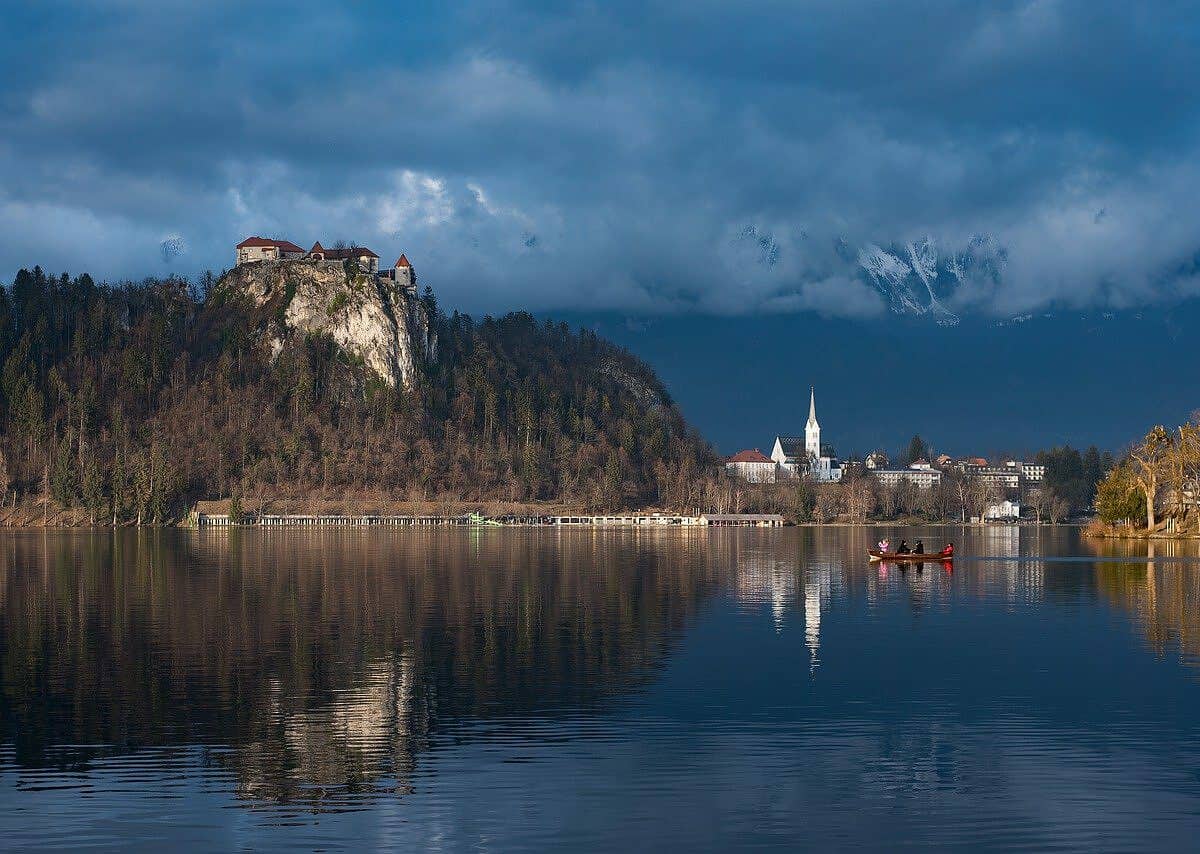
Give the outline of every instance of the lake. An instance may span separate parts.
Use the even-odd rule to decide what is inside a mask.
[[[419,848],[426,849],[881,849],[1194,850],[1200,826],[1200,564],[1196,544],[1091,543],[1074,529],[890,527],[691,530],[509,529],[0,533],[0,846],[162,850]],[[954,566],[871,566],[865,549],[883,534],[936,547],[953,538],[959,555]]]

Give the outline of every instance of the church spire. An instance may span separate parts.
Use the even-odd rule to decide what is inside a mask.
[[[810,387],[810,407],[808,419],[805,429],[805,450],[810,459],[814,460],[821,457],[820,428],[815,411],[815,389]]]

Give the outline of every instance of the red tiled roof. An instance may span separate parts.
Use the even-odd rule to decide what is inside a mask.
[[[310,250],[309,249],[310,254],[318,252],[322,252],[325,250],[317,240],[314,244]]]
[[[284,240],[277,240],[262,238],[255,235],[244,240],[235,247],[238,249],[244,248],[265,247],[275,247],[284,252],[304,253],[303,249],[290,241]]]
[[[402,254],[396,262],[395,261],[394,267],[412,267],[405,254]]]
[[[727,458],[726,462],[731,463],[772,463],[771,459],[763,454],[757,449],[751,450],[744,450],[732,456]]]

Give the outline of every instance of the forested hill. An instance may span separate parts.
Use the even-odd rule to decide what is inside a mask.
[[[711,450],[685,423],[651,369],[630,354],[592,334],[518,314],[480,320],[439,311],[429,293],[422,297],[437,342],[436,357],[422,360],[412,389],[393,388],[326,335],[295,334],[276,353],[263,334],[261,310],[209,279],[191,285],[177,278],[102,286],[87,276],[50,278],[38,268],[18,273],[10,289],[0,290],[1,474],[7,504],[49,497],[63,506],[85,506],[96,520],[163,522],[179,517],[195,500],[266,494],[337,497],[368,493],[400,499],[551,501],[588,508],[694,504],[700,480],[717,466]]]

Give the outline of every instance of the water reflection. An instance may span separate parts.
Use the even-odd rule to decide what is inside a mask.
[[[1096,585],[1101,595],[1134,616],[1150,647],[1160,656],[1171,654],[1192,668],[1200,667],[1200,543],[1193,541],[1150,540],[1089,540],[1087,546],[1102,560],[1095,564]]]
[[[656,670],[680,629],[723,580],[718,565],[696,544],[657,545],[654,536],[599,540],[585,533],[435,532],[395,535],[332,533],[309,536],[253,532],[95,536],[14,536],[0,555],[4,647],[1,740],[13,743],[19,764],[84,767],[90,758],[143,746],[196,741],[229,744],[218,760],[238,773],[238,790],[247,797],[335,806],[389,778],[385,791],[403,791],[417,754],[440,720],[581,706],[634,690]]]
[[[906,845],[1093,848],[1106,841],[1127,847],[1167,847],[1189,837],[1200,811],[1200,732],[1187,710],[1200,700],[1194,666],[1200,648],[1200,569],[1194,545],[1085,544],[1077,531],[1012,529],[820,529],[628,532],[607,531],[186,532],[4,536],[0,541],[0,785],[20,808],[0,821],[15,846],[60,843],[74,832],[123,843],[133,816],[152,826],[158,819],[150,794],[187,798],[196,848],[271,847],[281,824],[303,824],[299,848],[343,844],[606,848],[657,840],[664,847]],[[896,535],[957,543],[957,565],[871,565],[868,544]],[[268,817],[237,839],[212,836],[232,816]],[[348,821],[365,814],[393,835],[372,837]]]

